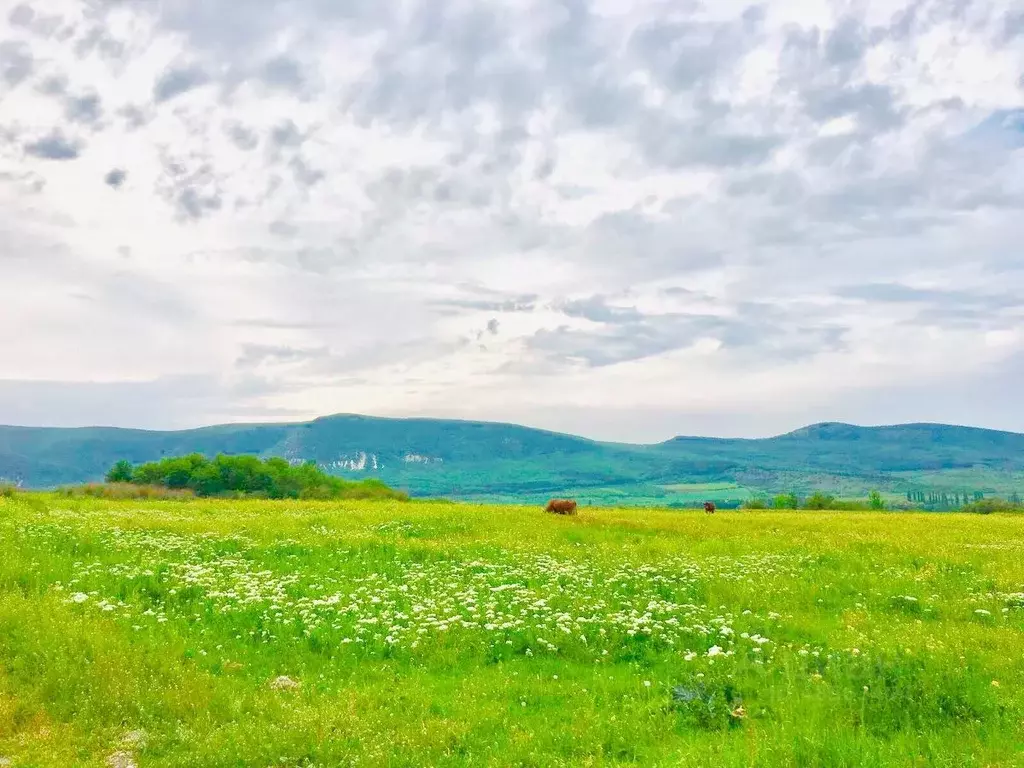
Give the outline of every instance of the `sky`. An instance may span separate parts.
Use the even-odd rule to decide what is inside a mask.
[[[871,424],[928,421],[1024,430],[1024,17],[1019,0],[927,0],[900,2],[621,0],[31,0],[0,0],[0,423],[55,426],[108,425],[164,429],[234,421],[292,421],[338,412],[508,421],[610,440],[656,441],[680,434],[764,437],[823,420]]]

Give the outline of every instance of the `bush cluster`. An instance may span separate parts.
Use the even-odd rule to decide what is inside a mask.
[[[1000,498],[988,498],[972,502],[964,505],[960,511],[965,512],[979,514],[990,514],[996,512],[1019,512],[1024,511],[1024,506],[1019,502],[1008,501]]]
[[[113,485],[151,486],[188,492],[200,497],[236,497],[282,499],[407,499],[408,495],[392,489],[377,479],[351,481],[326,474],[313,462],[294,465],[282,458],[260,459],[254,456],[236,456],[218,455],[211,460],[198,453],[134,466],[128,461],[118,461],[106,475],[107,483]]]

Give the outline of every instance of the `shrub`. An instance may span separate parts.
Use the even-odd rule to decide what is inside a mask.
[[[819,492],[816,492],[805,500],[805,508],[812,510],[824,510],[832,508],[835,503],[835,499],[833,496]]]
[[[980,514],[990,514],[996,512],[1003,512],[1024,511],[1024,507],[1017,505],[1005,500],[996,498],[988,498],[966,504],[962,507],[961,511],[969,513]]]
[[[773,500],[773,507],[776,509],[796,509],[798,506],[798,499],[795,493],[777,495]]]
[[[845,511],[864,510],[869,508],[869,503],[862,500],[853,500],[845,501],[832,498],[827,507],[813,507],[816,509],[828,509],[838,511]],[[818,503],[816,500],[814,503]]]
[[[199,453],[180,457],[172,457],[134,467],[126,461],[118,461],[106,477],[130,477],[129,485],[178,490],[200,497],[230,498],[309,499],[384,499],[407,500],[409,495],[392,489],[377,479],[358,481],[347,480],[324,473],[313,461],[294,466],[283,458],[276,457],[263,460],[255,456],[235,456],[217,455],[212,461]],[[124,481],[107,485],[126,485]]]
[[[116,463],[107,474],[105,479],[109,483],[128,483],[132,481],[133,469],[131,462],[125,460],[121,460]]]
[[[742,503],[742,508],[752,510],[762,510],[767,509],[769,505],[765,499],[761,497],[753,497],[746,500]]]
[[[0,483],[0,498],[13,498],[17,493],[17,487],[10,483]]]
[[[672,688],[669,708],[676,713],[681,725],[701,731],[720,731],[739,727],[745,715],[742,698],[733,681],[713,675],[709,680],[702,674]]]

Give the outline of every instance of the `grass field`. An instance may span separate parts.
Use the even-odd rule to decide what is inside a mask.
[[[1024,766],[1024,517],[792,512],[701,513],[587,508],[576,518],[549,517],[536,508],[381,502],[108,501],[21,494],[0,501],[0,766],[422,766],[427,765]]]

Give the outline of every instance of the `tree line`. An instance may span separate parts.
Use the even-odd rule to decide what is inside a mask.
[[[959,507],[972,502],[983,501],[984,493],[980,491],[945,492],[927,491],[916,490],[907,492],[906,497],[908,502],[922,504],[947,507]],[[1015,494],[1012,503],[1019,503],[1021,499]]]
[[[1009,509],[1020,509],[1023,505],[1021,495],[1017,492],[1013,492],[1004,498],[994,497],[986,497],[983,491],[961,491],[957,492],[933,491],[928,492],[916,490],[907,492],[908,501],[927,510],[938,510],[991,511]]]
[[[778,509],[782,510],[791,509],[826,510],[830,509],[841,510],[852,510],[863,509],[882,510],[886,509],[886,502],[878,491],[872,491],[866,501],[845,501],[837,499],[832,495],[821,492],[815,492],[803,499],[799,498],[797,494],[792,492],[779,494],[770,499],[763,497],[753,497],[742,502],[741,507],[748,509]]]
[[[907,504],[887,502],[878,491],[872,491],[867,500],[840,500],[829,494],[817,491],[802,499],[794,493],[779,494],[772,498],[756,497],[741,502],[737,506],[748,509],[858,510],[866,509],[879,511],[892,508],[905,510],[922,509],[930,511],[959,511],[985,514],[998,511],[1015,511],[1024,508],[1020,495],[1016,492],[1005,498],[986,498],[983,492],[931,492],[911,491],[907,493]]]
[[[221,454],[211,459],[197,453],[136,465],[126,460],[118,461],[108,472],[105,479],[109,483],[160,487],[191,492],[200,497],[237,496],[276,499],[350,499],[385,498],[405,500],[409,497],[374,478],[358,481],[347,480],[327,474],[312,461],[295,465],[280,457],[263,459],[253,456],[232,456]]]

